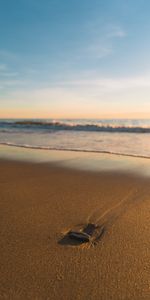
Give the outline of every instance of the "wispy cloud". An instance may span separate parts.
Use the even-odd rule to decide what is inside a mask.
[[[19,73],[18,72],[8,71],[9,72],[5,72],[1,73],[0,71],[0,76],[7,77],[15,77],[19,75]]]
[[[10,68],[9,65],[11,65],[11,63],[17,60],[18,60],[18,56],[15,54],[7,50],[1,49],[0,50],[0,61],[4,61],[4,63],[0,63],[0,85],[1,89],[6,89],[4,88],[10,86],[14,86],[20,83],[20,79],[16,78],[20,75],[19,74],[15,69],[15,71]]]
[[[93,44],[88,47],[87,47],[85,52],[87,55],[88,56],[93,57],[99,59],[100,59],[109,55],[113,52],[112,48],[113,47],[104,45],[101,43],[96,43],[94,44],[93,42]]]
[[[19,73],[15,71],[15,72],[9,69],[7,65],[5,64],[0,64],[0,80],[1,88],[2,88],[9,85],[13,85],[17,82],[16,81],[18,82],[18,80],[16,80],[17,79],[16,77],[18,77]],[[15,80],[13,79],[15,78]]]
[[[107,24],[102,26],[96,22],[94,24],[90,24],[89,29],[89,35],[86,47],[84,49],[84,55],[90,58],[100,59],[110,55],[115,52],[115,49],[116,45],[114,45],[114,40],[126,37],[126,33],[121,27],[121,26]]]
[[[5,82],[7,90],[7,93],[0,95],[1,106],[5,108],[11,107],[15,107],[21,111],[28,110],[27,115],[32,112],[32,116],[40,116],[42,115],[46,117],[61,117],[65,116],[70,117],[98,117],[105,113],[106,117],[113,114],[116,115],[119,111],[124,117],[124,112],[129,113],[133,113],[137,112],[141,115],[141,111],[145,112],[150,110],[149,94],[150,92],[150,75],[145,75],[145,76],[122,78],[100,78],[96,77],[93,79],[85,79],[85,80],[78,78],[74,80],[58,82],[54,85],[50,84],[45,88],[33,88],[27,89],[24,82],[12,80]],[[0,82],[0,89],[1,87],[1,80]]]
[[[0,72],[6,71],[7,69],[7,65],[5,64],[0,64]]]
[[[0,79],[0,83],[1,89],[4,89],[9,87],[12,88],[18,89],[18,87],[22,85],[23,86],[27,84],[27,82],[23,80],[19,79],[12,79],[6,78],[8,79]]]
[[[128,92],[132,91],[136,93],[139,91],[146,91],[150,89],[150,76],[143,76],[139,77],[119,78],[102,78],[88,79],[82,80],[84,79],[79,79],[68,81],[57,82],[55,85],[51,84],[47,85],[47,88],[32,88],[24,90],[23,86],[19,88],[19,85],[26,84],[26,82],[19,80],[8,80],[4,83],[0,80],[0,86],[5,83],[5,86],[13,86],[18,85],[17,89],[14,89],[11,95],[12,98],[18,98],[26,100],[39,101],[42,103],[42,101],[50,101],[52,105],[56,101],[67,101],[71,102],[72,101],[83,100],[89,99],[92,103],[92,97],[96,95],[97,97],[104,96],[109,94],[113,96],[118,94],[116,93]]]
[[[114,90],[122,90],[136,88],[136,89],[141,88],[150,88],[150,75],[145,75],[147,76],[140,76],[120,78],[112,78],[106,77],[108,78],[95,77],[95,79],[82,79],[66,81],[59,82],[58,85],[63,86],[69,86],[80,87],[84,89],[87,88],[98,88],[101,90],[111,91]]]
[[[13,60],[15,60],[19,57],[17,55],[7,50],[1,49],[0,50],[0,59]]]
[[[126,33],[121,27],[117,26],[110,26],[112,27],[108,28],[108,31],[106,36],[108,37],[106,38],[121,38],[126,37],[127,34]]]

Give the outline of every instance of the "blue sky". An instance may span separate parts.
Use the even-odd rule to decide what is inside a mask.
[[[146,0],[71,0],[1,0],[0,21],[0,117],[80,117],[150,117],[150,20],[149,16],[150,6],[150,1]]]

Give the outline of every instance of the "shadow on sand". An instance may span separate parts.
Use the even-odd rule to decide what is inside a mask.
[[[66,245],[75,246],[79,246],[85,244],[94,245],[92,246],[96,245],[101,238],[105,231],[105,227],[103,226],[97,225],[92,223],[88,223],[81,227],[76,231],[69,230],[58,242],[58,244],[65,246]],[[86,240],[85,238],[86,236]]]

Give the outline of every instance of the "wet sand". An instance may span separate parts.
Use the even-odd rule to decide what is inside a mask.
[[[69,169],[62,167],[54,163],[35,163],[11,161],[0,159],[0,166],[0,284],[0,299],[63,299],[68,300],[72,299],[105,300],[112,299],[116,300],[123,299],[148,300],[150,296],[149,276],[150,264],[150,253],[149,249],[150,241],[150,192],[149,177],[142,177],[129,173],[109,171],[93,172]],[[105,226],[104,233],[96,243],[78,244],[72,242],[64,236],[70,229],[84,226],[89,222]]]

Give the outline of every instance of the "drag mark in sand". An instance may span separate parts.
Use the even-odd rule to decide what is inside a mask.
[[[122,199],[116,204],[108,209],[102,214],[100,214],[99,210],[94,210],[94,212],[88,217],[86,222],[83,224],[76,225],[73,230],[71,229],[67,230],[63,233],[63,237],[59,242],[59,244],[63,245],[80,246],[88,248],[89,247],[97,245],[97,244],[108,230],[111,225],[123,214],[124,214],[131,204],[133,204],[134,200],[138,200],[137,195],[138,194],[139,196],[139,192],[137,188],[134,192],[133,190],[129,192],[127,196]]]
[[[92,222],[96,222],[97,224],[102,223],[106,225],[109,224],[113,217],[113,219],[116,219],[118,217],[128,209],[130,203],[131,204],[133,202],[137,195],[138,191],[137,188],[133,193],[133,191],[128,193],[128,195],[122,199],[116,204],[105,211],[104,212],[103,214],[99,215],[98,211],[96,210],[88,217],[88,221]],[[98,217],[97,215],[98,213]]]

